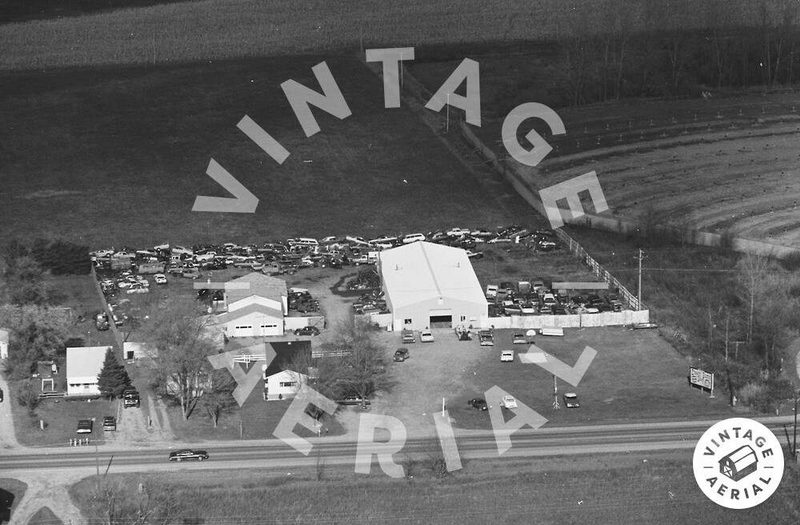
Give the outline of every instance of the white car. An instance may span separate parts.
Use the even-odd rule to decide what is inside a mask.
[[[462,228],[452,228],[446,232],[446,236],[447,235],[451,237],[460,237],[465,235],[469,235],[471,234],[471,230]]]
[[[132,285],[131,287],[126,290],[126,294],[139,294],[148,293],[150,289],[141,285]]]
[[[506,395],[502,397],[501,405],[506,408],[509,409],[517,408],[518,406],[516,401],[514,397],[510,395]]]
[[[514,351],[512,350],[503,350],[501,354],[501,362],[513,362],[514,360]]]
[[[160,285],[167,284],[167,279],[165,275],[161,273],[159,273],[154,275],[154,280],[156,284]]]
[[[409,234],[403,237],[402,242],[405,244],[407,244],[419,241],[425,241],[425,235],[421,233],[412,233],[414,234]]]
[[[524,334],[522,333],[514,333],[513,338],[513,344],[527,344],[527,340]]]
[[[432,332],[429,330],[421,330],[420,333],[420,342],[433,342],[434,338]]]
[[[569,392],[564,394],[563,397],[566,408],[579,408],[580,406],[578,398],[576,393]]]

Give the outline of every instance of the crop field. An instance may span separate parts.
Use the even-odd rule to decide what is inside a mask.
[[[384,110],[382,82],[356,59],[303,56],[198,65],[116,68],[5,74],[0,106],[6,124],[0,134],[3,154],[0,222],[4,224],[0,237],[62,237],[93,246],[151,246],[165,242],[197,243],[211,241],[255,242],[300,235],[361,235],[368,237],[400,230],[425,232],[445,226],[490,227],[513,223],[537,223],[538,217],[496,173],[477,162],[466,165],[445,148],[433,132],[408,109]],[[321,111],[314,112],[323,131],[306,139],[278,84],[289,79],[318,87],[310,68],[325,59],[353,114],[342,121]],[[204,173],[212,157],[261,200],[254,214],[192,213],[196,195],[228,196],[225,190]],[[250,116],[290,151],[289,159],[279,166],[235,127],[244,114]]]
[[[797,206],[800,199],[800,152],[796,147],[800,138],[800,106],[796,93],[791,91],[774,93],[714,94],[708,99],[624,101],[557,110],[564,123],[567,134],[555,137],[539,122],[519,129],[520,138],[533,127],[551,142],[555,150],[537,168],[522,167],[529,185],[539,190],[595,170],[610,208],[604,215],[655,222],[800,248],[800,217]],[[552,103],[560,97],[547,91],[546,62],[537,54],[527,60],[523,57],[474,57],[482,66],[482,108],[487,115],[481,128],[473,128],[482,141],[499,156],[507,157],[500,131],[503,119],[512,108],[524,102]],[[445,61],[416,64],[409,69],[430,90],[435,90],[458,63]],[[534,78],[522,84],[520,79]]]
[[[38,20],[0,25],[0,69],[25,69],[82,65],[176,62],[352,49],[364,46],[390,46],[543,39],[602,30],[603,24],[584,24],[584,20],[602,20],[606,10],[601,2],[566,4],[558,0],[539,0],[534,3],[524,0],[503,1],[501,10],[495,4],[481,0],[384,2],[380,0],[368,0],[359,2],[316,0],[299,3],[286,0],[201,0],[116,10],[91,14],[97,8],[88,4],[64,8],[68,14],[88,13],[83,16],[52,20]],[[699,26],[709,20],[714,24],[735,26],[753,22],[747,1],[729,2],[727,19],[697,16],[678,22],[668,15],[681,9],[663,0],[649,5],[662,28]],[[642,8],[634,2],[626,10],[638,12],[628,22],[630,30],[642,29]],[[19,19],[26,9],[10,9],[0,21]],[[135,5],[160,2],[137,0]],[[701,6],[692,6],[697,13]]]

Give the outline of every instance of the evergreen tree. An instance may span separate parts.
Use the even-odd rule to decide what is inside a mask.
[[[125,389],[131,385],[131,381],[123,365],[120,364],[112,348],[109,348],[106,354],[103,366],[98,377],[98,386],[100,391],[103,396],[111,398],[120,396]]]

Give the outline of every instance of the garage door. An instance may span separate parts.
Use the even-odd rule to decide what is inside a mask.
[[[449,310],[431,310],[429,313],[429,327],[433,329],[434,328],[452,328],[452,312]]]

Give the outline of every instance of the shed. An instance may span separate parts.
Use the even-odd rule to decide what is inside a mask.
[[[0,359],[7,359],[8,357],[9,335],[9,331],[5,329],[0,329]]]

